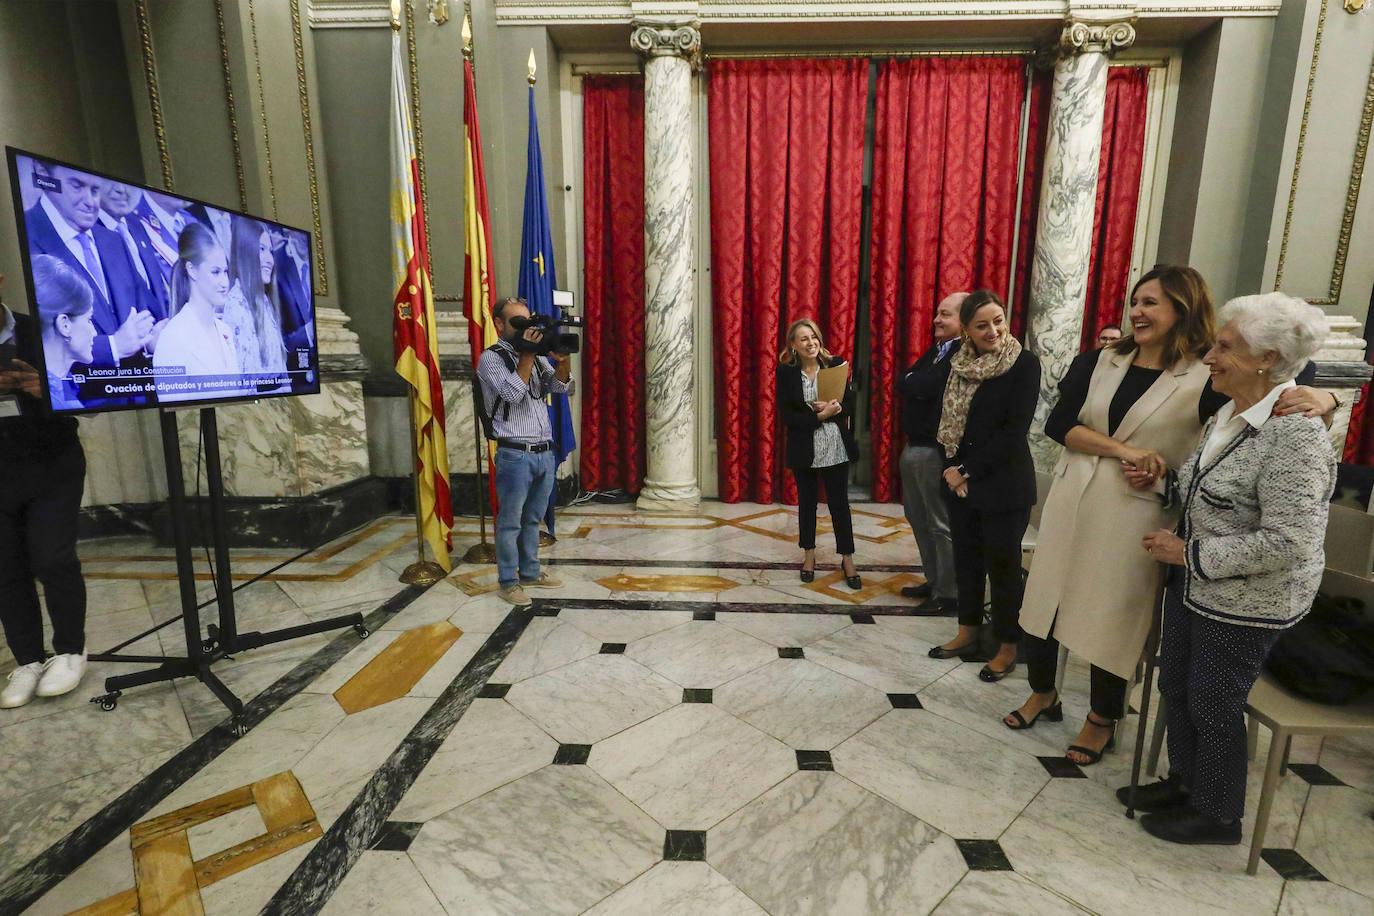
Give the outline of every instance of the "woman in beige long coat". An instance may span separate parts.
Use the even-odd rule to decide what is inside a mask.
[[[1063,713],[1054,685],[1059,644],[1091,663],[1090,712],[1066,756],[1079,765],[1095,764],[1114,739],[1115,724],[1124,714],[1126,685],[1141,655],[1157,594],[1160,567],[1139,549],[1141,533],[1174,526],[1175,519],[1154,491],[1133,489],[1122,472],[1127,467],[1160,477],[1170,468],[1177,468],[1195,449],[1204,422],[1227,400],[1207,387],[1209,373],[1198,357],[1212,344],[1215,334],[1214,304],[1203,278],[1192,268],[1164,266],[1146,273],[1131,290],[1130,338],[1077,357],[1060,385],[1061,398],[1046,424],[1046,434],[1065,445],[1043,513],[1021,615],[1031,697],[1003,720],[1010,729],[1032,728],[1041,714],[1057,722]],[[1330,409],[1333,396],[1304,387],[1279,409],[1319,413]]]

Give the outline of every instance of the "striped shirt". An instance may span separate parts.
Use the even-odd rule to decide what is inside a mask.
[[[519,355],[505,340],[500,340],[483,352],[478,363],[477,374],[481,384],[484,403],[497,438],[533,444],[552,441],[552,433],[547,404],[543,401],[545,394],[560,393],[573,394],[574,385],[572,380],[564,382],[557,379],[552,363],[545,357],[536,357],[528,384],[508,366],[508,361],[495,351],[499,349],[518,360]]]

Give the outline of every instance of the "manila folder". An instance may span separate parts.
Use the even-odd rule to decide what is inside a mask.
[[[850,369],[848,363],[842,363],[832,367],[819,369],[817,383],[818,394],[817,399],[821,401],[838,401],[843,402]]]

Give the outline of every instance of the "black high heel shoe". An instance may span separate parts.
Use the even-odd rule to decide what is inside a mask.
[[[1010,730],[1026,730],[1034,727],[1042,716],[1052,722],[1061,722],[1063,718],[1062,703],[1056,692],[1056,699],[1051,705],[1044,707],[1027,721],[1021,714],[1019,708],[1008,714],[1015,719],[1017,724],[1008,723],[1004,716],[1003,723]]]
[[[1066,751],[1066,760],[1068,752],[1076,752],[1089,759],[1083,763],[1072,761],[1081,767],[1099,763],[1103,754],[1115,748],[1116,728],[1119,720],[1114,719],[1104,723],[1098,721],[1090,712],[1085,720],[1097,729],[1110,729],[1109,739],[1100,750],[1094,750],[1078,745],[1070,745]]]
[[[813,558],[812,563],[812,568],[808,569],[803,565],[800,569],[800,581],[803,583],[810,583],[814,581],[815,571]]]
[[[846,585],[851,589],[856,591],[861,590],[863,586],[861,578],[855,565],[855,571],[852,575],[843,572],[843,559],[841,565],[841,571],[844,573]]]

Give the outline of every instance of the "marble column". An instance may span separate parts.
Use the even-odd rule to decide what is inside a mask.
[[[1372,368],[1365,360],[1366,342],[1361,333],[1361,324],[1350,315],[1328,315],[1329,334],[1321,349],[1312,357],[1317,367],[1317,377],[1313,384],[1333,393],[1342,404],[1335,414],[1330,431],[1333,448],[1339,460],[1348,434],[1353,406],[1360,395],[1362,387],[1371,377]],[[1366,417],[1372,416],[1366,407]]]
[[[1125,21],[1089,21],[1070,17],[1065,23],[1058,45],[1050,51],[1055,58],[1053,87],[1030,287],[1029,346],[1041,361],[1041,390],[1031,434],[1031,445],[1037,468],[1047,473],[1058,459],[1060,446],[1043,434],[1044,423],[1058,396],[1058,385],[1079,350],[1088,280],[1109,55],[1135,41],[1134,25]]]
[[[645,57],[645,267],[646,301],[645,313],[647,472],[638,502],[639,508],[693,510],[701,502],[695,466],[696,441],[693,336],[695,303],[693,186],[695,157],[695,131],[692,118],[691,74],[701,43],[696,21],[637,19],[630,44]]]

